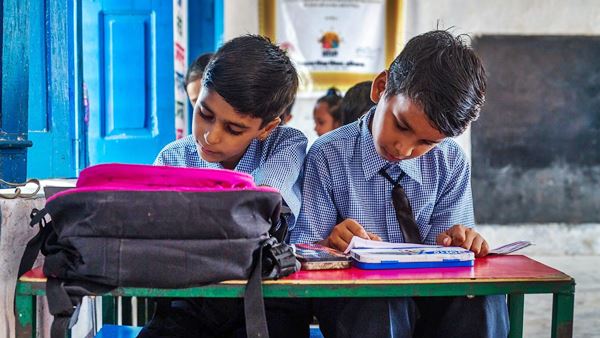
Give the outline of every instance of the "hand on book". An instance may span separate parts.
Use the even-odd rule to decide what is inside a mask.
[[[319,242],[319,244],[342,251],[346,250],[346,249],[354,236],[369,240],[381,241],[381,238],[377,235],[367,231],[356,221],[352,219],[346,219],[335,226],[327,238]]]
[[[476,257],[482,257],[487,255],[489,251],[489,245],[481,235],[476,230],[457,224],[445,231],[439,234],[436,241],[438,245],[449,246],[455,246],[467,249],[473,252]]]

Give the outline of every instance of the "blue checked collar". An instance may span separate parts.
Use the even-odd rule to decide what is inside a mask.
[[[374,144],[374,140],[371,132],[369,129],[369,125],[375,112],[376,105],[359,120],[360,138],[360,149],[365,180],[370,181],[382,168],[396,166],[414,180],[420,184],[422,183],[422,174],[420,166],[420,159],[423,157],[397,162],[391,162],[384,159],[377,153]]]

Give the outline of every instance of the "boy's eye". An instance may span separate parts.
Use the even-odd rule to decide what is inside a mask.
[[[408,128],[402,125],[397,121],[399,120],[396,120],[396,127],[401,130],[404,131],[408,130]]]
[[[241,130],[237,130],[236,127],[229,126],[227,129],[230,134],[237,136],[238,135],[240,135],[244,132]]]
[[[213,119],[213,116],[208,115],[203,112],[201,111],[203,110],[199,110],[199,113],[200,117],[204,119],[205,120],[209,121]]]

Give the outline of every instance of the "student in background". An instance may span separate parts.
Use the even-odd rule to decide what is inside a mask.
[[[342,127],[318,139],[310,149],[305,162],[301,213],[291,235],[291,243],[317,243],[341,250],[345,249],[353,236],[376,240],[460,246],[473,251],[477,257],[485,256],[489,249],[487,242],[475,229],[469,163],[460,146],[451,138],[461,134],[478,117],[485,98],[486,76],[480,58],[459,38],[438,29],[412,38],[387,71],[383,71],[373,80],[370,97],[377,105],[357,121]],[[471,297],[435,297],[351,299],[316,299],[312,305],[326,337],[431,337],[506,337],[508,333],[508,315],[505,295]],[[299,308],[298,318],[311,318]]]
[[[341,125],[341,111],[338,109],[342,100],[342,96],[339,90],[334,87],[328,89],[326,94],[318,99],[313,110],[313,118],[315,123],[315,127],[314,129],[319,136],[337,128]]]
[[[346,92],[340,105],[342,125],[346,125],[355,121],[376,104],[371,100],[370,95],[372,81],[365,81],[357,84],[352,87]]]
[[[292,213],[287,222],[291,230],[300,208],[300,178],[308,139],[298,130],[288,127],[279,127],[281,114],[294,100],[299,82],[296,70],[286,54],[266,38],[248,34],[229,41],[217,51],[206,68],[202,82],[202,87],[193,115],[193,134],[169,144],[158,154],[154,164],[185,167],[230,169],[251,174],[256,184],[274,187],[280,191],[284,204],[290,208]],[[144,329],[139,337],[226,337],[239,330],[244,331],[243,301],[239,299],[185,299],[171,302],[171,306],[157,313],[153,319]],[[269,324],[282,324],[272,320]]]
[[[196,58],[189,67],[186,74],[184,83],[186,91],[192,107],[194,107],[199,96],[202,85],[201,81],[203,76],[204,71],[214,53],[205,53]]]

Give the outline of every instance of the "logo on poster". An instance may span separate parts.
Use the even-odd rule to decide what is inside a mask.
[[[340,37],[336,32],[326,31],[319,40],[322,48],[322,57],[334,57],[338,55],[338,50],[340,43]]]

